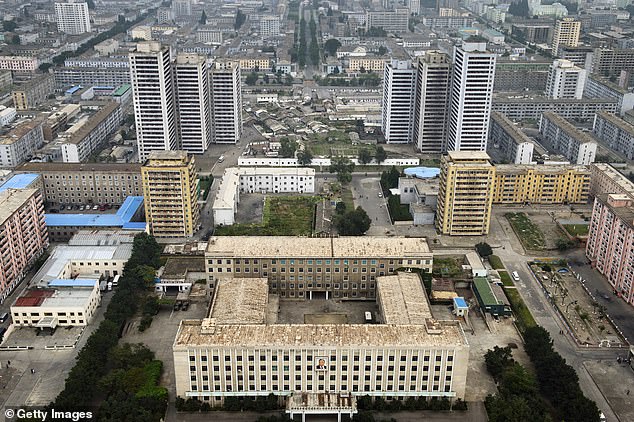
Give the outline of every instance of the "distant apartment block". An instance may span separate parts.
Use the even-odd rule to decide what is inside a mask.
[[[414,109],[416,86],[416,71],[410,60],[392,60],[385,65],[383,81],[382,116],[381,123],[383,136],[388,144],[399,143],[409,143],[412,138],[412,117],[414,113]]]
[[[586,248],[586,255],[596,269],[605,276],[618,295],[631,305],[634,305],[634,200],[627,195],[611,194],[600,194],[595,199]]]
[[[280,16],[266,15],[260,18],[259,27],[260,25],[260,36],[265,37],[276,36],[280,35]]]
[[[598,74],[604,77],[617,76],[621,75],[621,71],[630,71],[634,70],[634,49],[630,48],[597,48],[593,50],[592,65],[592,73]]]
[[[584,98],[604,98],[613,99],[617,101],[618,113],[622,116],[626,111],[634,109],[634,93],[629,90],[622,88],[618,85],[607,80],[598,75],[590,74],[587,79],[584,91]]]
[[[487,234],[489,230],[495,175],[495,167],[491,164],[489,156],[485,152],[471,151],[449,151],[441,160],[441,169],[436,218],[436,227],[442,234],[455,235],[480,235]]]
[[[222,44],[223,40],[223,35],[222,31],[212,26],[206,26],[199,28],[196,32],[196,36],[197,42],[206,43],[216,44],[218,45]]]
[[[131,83],[130,72],[129,68],[125,67],[93,67],[66,66],[54,68],[53,72],[57,89],[66,91],[70,87],[79,85],[84,86],[91,86],[95,85],[108,86],[119,86]]]
[[[381,28],[388,32],[392,31],[397,33],[408,32],[409,9],[405,8],[398,8],[393,11],[366,11],[366,31],[370,30],[370,28]]]
[[[13,81],[12,75],[11,71],[7,70],[0,70],[0,89],[3,89],[12,85]]]
[[[48,73],[39,76],[17,87],[12,91],[12,95],[14,106],[18,111],[24,111],[35,108],[44,102],[50,94],[54,93],[55,87],[54,75]]]
[[[0,127],[3,126],[8,125],[12,122],[17,118],[17,112],[15,108],[9,107],[0,106]]]
[[[49,242],[44,217],[44,210],[42,194],[38,189],[4,189],[0,188],[0,248],[0,254],[2,258],[0,262],[0,303],[4,301],[10,292],[16,287],[26,274],[29,267],[44,251],[48,246]]]
[[[559,56],[562,47],[569,46],[574,47],[578,46],[581,27],[581,22],[572,18],[566,17],[556,22],[551,45],[553,55]]]
[[[609,164],[605,163],[594,163],[589,166],[591,173],[591,181],[590,196],[595,197],[601,194],[608,193],[627,195],[634,199],[634,182],[631,181],[624,175]]]
[[[550,67],[545,91],[548,98],[559,99],[581,99],[583,94],[586,81],[587,71],[576,66],[571,61],[559,59],[554,61]]]
[[[123,119],[123,114],[120,105],[116,102],[112,101],[97,105],[97,111],[85,119],[82,119],[66,131],[59,134],[59,142],[61,142],[62,156],[62,161],[66,163],[79,163],[84,161],[98,150],[120,126]]]
[[[4,133],[0,132],[0,167],[9,168],[13,168],[30,159],[36,150],[42,147],[44,142],[42,126],[43,120],[37,117],[36,119],[18,122],[13,128]]]
[[[16,73],[33,73],[39,68],[40,62],[37,57],[25,56],[0,56],[0,70],[9,70]]]
[[[612,114],[604,112],[600,112],[595,115],[593,127],[593,133],[596,137],[604,142],[609,148],[630,160],[634,160],[634,125],[627,122]]]
[[[532,162],[534,147],[534,142],[521,129],[503,114],[495,111],[491,113],[489,133],[489,140],[487,146],[487,151],[499,150],[503,158],[507,161],[514,164],[528,164]]]
[[[198,187],[197,172],[194,157],[183,151],[153,151],[141,168],[146,217],[151,234],[158,239],[185,238],[193,235],[200,225],[200,212],[198,202]]]
[[[494,92],[520,92],[525,90],[541,92],[545,91],[551,62],[527,61],[505,61],[497,60],[496,65],[494,87]]]
[[[597,148],[597,143],[589,134],[578,129],[558,114],[551,112],[547,112],[542,115],[539,126],[540,132],[544,146],[556,153],[564,156],[573,163],[577,164],[586,165],[594,162]]]
[[[141,165],[132,163],[128,164],[93,163],[78,163],[44,162],[40,163],[26,163],[15,169],[15,173],[34,173],[42,175],[44,201],[50,204],[122,204],[128,196],[142,196],[143,192],[141,180]]]
[[[92,31],[89,11],[87,2],[75,1],[70,0],[69,2],[63,3],[55,3],[55,10],[57,18],[57,23],[58,31],[71,35],[77,35]]]
[[[522,120],[526,119],[539,120],[542,114],[548,112],[554,112],[567,119],[577,119],[586,120],[593,119],[595,114],[599,111],[604,111],[616,113],[619,105],[615,99],[553,99],[537,96],[530,96],[518,95],[520,96],[503,97],[499,96],[493,100],[492,110],[502,113],[510,119],[517,120]]]
[[[573,165],[527,165],[497,164],[493,194],[493,204],[583,204],[587,203],[590,190],[591,171],[585,166]]]
[[[210,101],[210,87],[209,76],[205,56],[191,54],[178,54],[175,64],[176,100],[178,111],[178,128],[180,148],[188,152],[201,154],[205,152],[212,140],[212,113]]]
[[[382,57],[348,57],[348,72],[353,73],[360,72],[362,69],[366,71],[379,72],[383,72],[385,66],[389,61],[389,59]]]
[[[213,121],[214,143],[225,143],[236,144],[241,138],[243,125],[242,116],[241,68],[238,62],[227,60],[216,61],[212,64],[211,75],[212,115]]]
[[[553,30],[553,26],[542,22],[537,23],[517,23],[512,24],[511,29],[512,35],[523,38],[528,42],[541,44],[546,43],[550,40],[551,33]]]

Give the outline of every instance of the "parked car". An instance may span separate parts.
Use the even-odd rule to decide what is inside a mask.
[[[92,209],[96,211],[97,210],[99,209],[99,205],[95,204]]]
[[[79,209],[81,211],[85,210],[84,209],[84,205],[81,205]]]
[[[101,204],[99,208],[100,211],[105,211],[106,209],[106,208],[105,204]]]
[[[378,195],[379,198],[382,198],[383,197],[383,193],[381,192],[379,192]]]
[[[106,206],[107,209],[112,209],[112,204],[107,203]]]
[[[60,211],[62,211],[66,209],[66,207],[63,203],[60,207]]]

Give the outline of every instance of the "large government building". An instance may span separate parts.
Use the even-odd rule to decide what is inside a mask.
[[[221,404],[228,397],[251,397],[275,395],[285,403],[288,415],[324,414],[351,415],[357,412],[356,403],[359,396],[381,397],[387,400],[400,400],[414,396],[464,398],[468,361],[469,347],[459,322],[434,320],[419,274],[415,272],[396,272],[396,267],[426,267],[432,263],[424,239],[391,238],[370,240],[366,238],[333,239],[271,238],[272,242],[254,238],[242,238],[242,242],[228,238],[226,242],[216,239],[210,243],[207,258],[215,271],[220,268],[216,261],[222,259],[223,273],[213,272],[215,289],[208,317],[202,320],[182,320],[173,347],[177,395],[184,398],[196,398],[211,405]],[[322,284],[320,291],[343,292],[332,287],[336,283],[343,285],[345,274],[358,285],[362,274],[372,275],[378,310],[375,323],[306,323],[303,319],[296,323],[278,322],[279,309],[287,302],[271,292],[290,293],[290,268],[295,269],[294,276],[312,274],[312,281],[304,280],[302,290],[295,288],[295,293],[314,291],[316,284]],[[279,288],[281,268],[285,269],[287,288]],[[328,267],[331,286],[327,290],[325,277],[318,283],[316,274],[326,277]],[[278,287],[273,289],[273,274],[277,274]],[[378,258],[382,249],[388,258]]]

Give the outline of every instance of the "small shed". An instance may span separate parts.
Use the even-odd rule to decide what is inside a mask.
[[[453,297],[454,314],[457,316],[462,317],[466,317],[468,313],[469,308],[467,303],[463,297],[455,297],[454,299]]]
[[[494,316],[507,316],[512,314],[511,308],[505,295],[500,287],[496,285],[491,285],[487,279],[483,277],[474,277],[472,285],[473,292],[477,299],[483,313],[488,313]]]

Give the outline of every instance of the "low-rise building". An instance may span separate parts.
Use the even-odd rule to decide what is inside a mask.
[[[597,142],[587,133],[583,132],[575,127],[561,116],[553,112],[545,112],[541,117],[539,128],[545,146],[551,150],[566,157],[567,159],[576,164],[587,165],[594,162],[597,148]]]
[[[574,203],[583,204],[587,203],[590,190],[591,171],[585,166],[575,165],[529,165],[497,164],[493,193],[493,204],[570,204]]]
[[[35,108],[44,102],[50,94],[54,93],[55,87],[55,80],[53,75],[47,72],[46,74],[40,75],[29,81],[21,85],[14,88],[12,95],[14,106],[18,111],[23,111]]]
[[[634,199],[634,182],[631,181],[624,175],[608,163],[594,163],[589,166],[591,173],[591,179],[590,196],[595,197],[601,194],[622,194],[627,195]]]
[[[13,168],[30,159],[36,150],[42,147],[44,140],[42,126],[44,121],[40,118],[26,120],[26,119],[20,120],[13,128],[3,133],[0,130],[0,167]]]
[[[493,111],[491,115],[489,133],[489,141],[486,148],[490,152],[494,150],[499,150],[503,158],[509,162],[516,164],[528,164],[532,161],[534,146],[534,141],[524,133],[521,128],[508,119],[504,114]]]
[[[50,244],[46,228],[42,195],[38,189],[16,189],[8,187],[5,183],[0,189],[0,238],[0,303],[2,303],[11,292],[20,282],[27,273],[28,269]]]
[[[121,204],[129,197],[142,196],[141,165],[133,163],[128,164],[90,163],[28,162],[15,169],[16,173],[34,173],[42,175],[44,200],[50,205],[65,204]]]
[[[591,262],[592,267],[596,269],[605,276],[618,295],[631,305],[634,305],[634,201],[629,195],[615,194],[599,194],[595,199],[586,246],[586,255]]]
[[[390,59],[387,57],[351,57],[347,59],[348,64],[347,69],[347,73],[357,73],[361,71],[383,72],[385,65]]]
[[[634,125],[630,124],[613,114],[604,112],[600,112],[595,115],[593,127],[593,133],[596,137],[604,142],[609,148],[630,160],[634,159]]]

